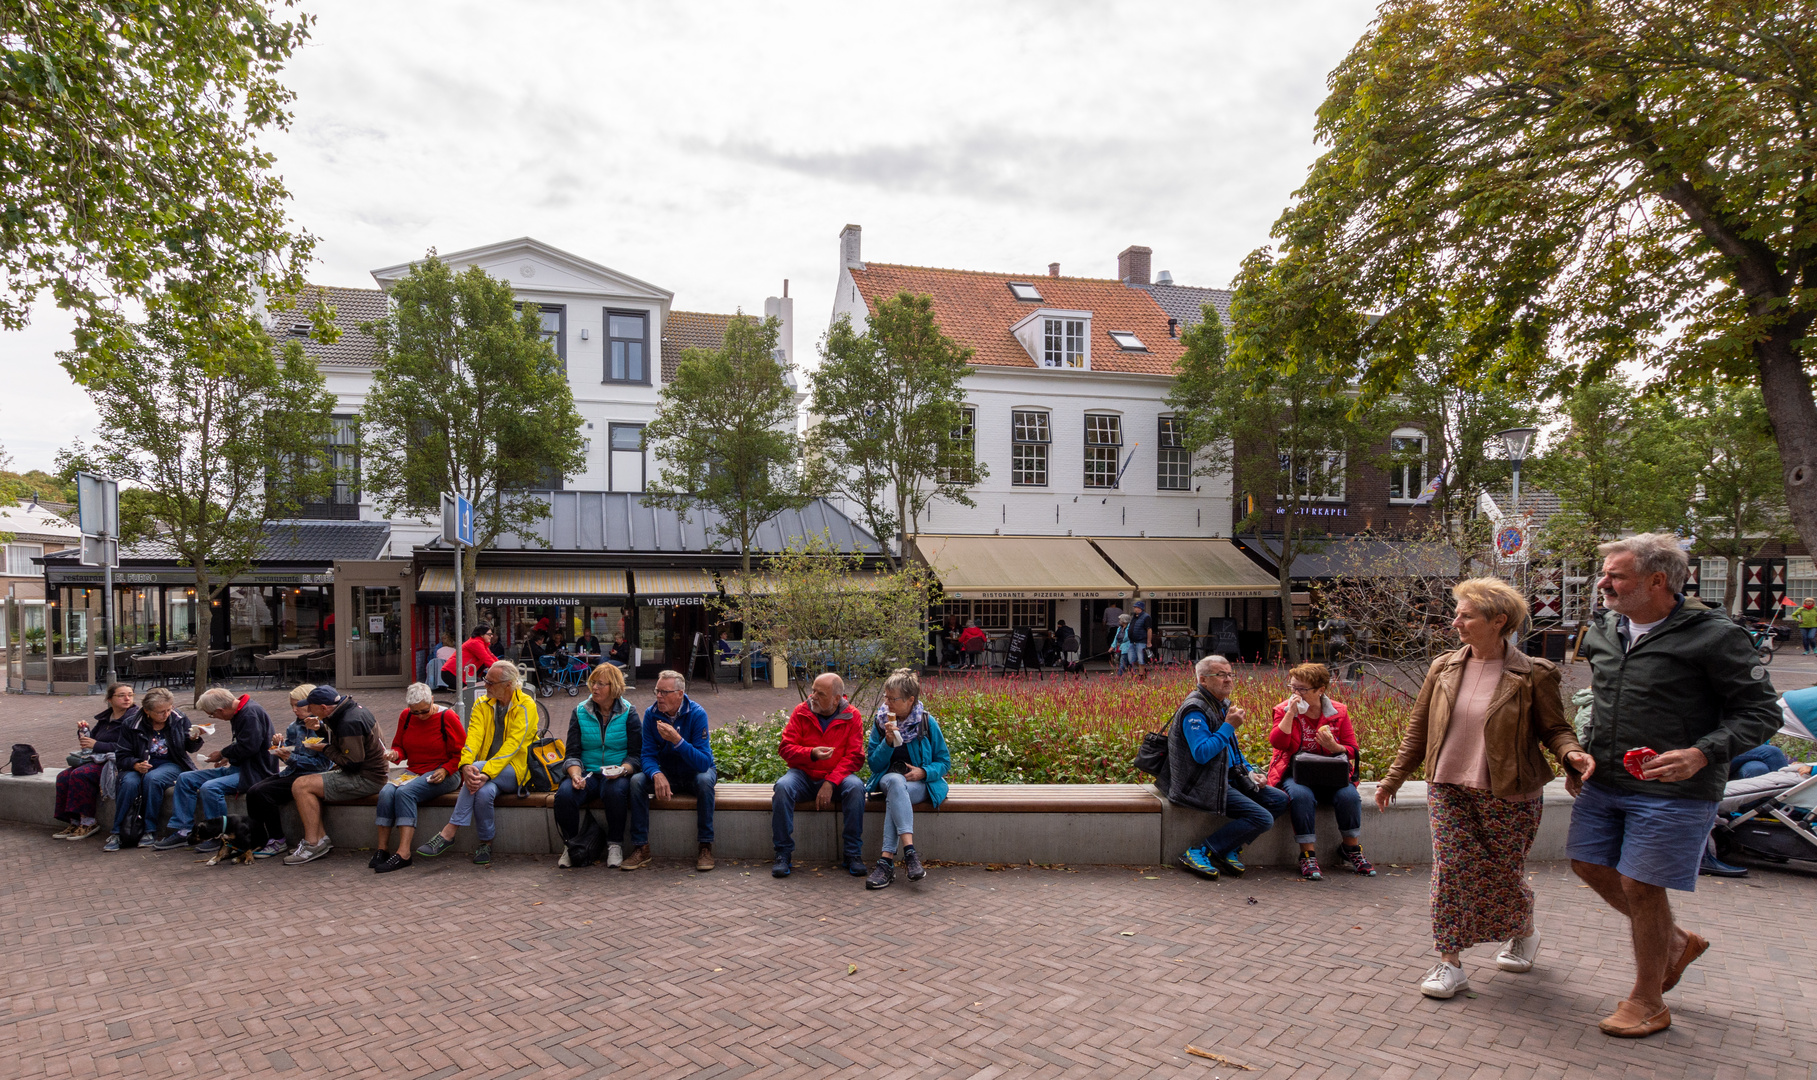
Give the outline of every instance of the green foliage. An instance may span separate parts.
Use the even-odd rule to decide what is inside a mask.
[[[75,503],[74,484],[58,475],[34,469],[22,473],[0,469],[0,505],[9,505],[22,501],[29,501],[35,497],[42,502]]]
[[[374,380],[359,419],[365,487],[386,515],[439,520],[441,493],[463,494],[473,506],[475,545],[464,552],[465,626],[476,623],[475,591],[477,554],[509,532],[534,535],[529,528],[549,511],[538,491],[557,478],[584,468],[581,426],[564,365],[543,335],[536,304],[517,305],[509,281],[490,278],[480,266],[455,273],[431,251],[390,291],[391,307],[384,321],[363,327],[376,340]]]
[[[932,297],[903,294],[880,300],[865,332],[855,332],[847,315],[838,318],[821,344],[822,366],[814,373],[810,411],[817,421],[808,439],[808,457],[823,469],[823,482],[858,505],[869,529],[881,540],[897,537],[899,554],[905,559],[919,519],[933,499],[942,498],[966,507],[975,506],[967,491],[988,474],[969,443],[957,440],[971,351],[943,334],[934,315]]]
[[[321,375],[294,341],[280,346],[265,335],[246,332],[259,324],[249,311],[219,322],[194,323],[180,304],[152,302],[145,322],[133,324],[109,314],[107,332],[84,348],[61,354],[63,366],[89,393],[100,415],[95,445],[79,442],[59,456],[59,469],[68,477],[81,468],[113,477],[137,492],[128,503],[140,524],[122,523],[142,531],[147,520],[157,522],[159,540],[195,573],[197,596],[210,596],[257,560],[268,520],[294,516],[301,500],[326,496],[334,477],[316,459],[330,431],[333,400]],[[207,648],[197,653],[197,692],[207,684]]]
[[[810,677],[831,667],[844,674],[849,698],[860,706],[872,703],[871,692],[891,669],[920,663],[926,649],[925,615],[936,581],[924,567],[913,565],[886,573],[866,572],[862,554],[839,552],[822,534],[792,539],[786,551],[767,559],[760,574],[729,574],[725,584],[724,618],[743,623],[745,643],[775,657],[788,656],[792,661],[805,662]],[[809,684],[797,685],[805,701]]]
[[[1728,589],[1732,601],[1742,581],[1741,561],[1758,555],[1768,544],[1791,540],[1790,520],[1785,505],[1781,466],[1760,392],[1752,386],[1708,386],[1691,393],[1681,405],[1685,412],[1684,437],[1695,472],[1689,509],[1691,530],[1703,552],[1730,558]]]
[[[24,326],[32,297],[49,285],[60,305],[78,312],[80,334],[101,331],[120,300],[160,292],[196,320],[238,309],[238,299],[220,291],[221,280],[258,282],[272,292],[297,284],[315,240],[289,227],[284,184],[271,170],[274,158],[255,144],[260,133],[288,127],[291,95],[276,79],[285,60],[307,39],[311,16],[281,21],[265,3],[231,0],[204,5],[3,0],[0,5],[0,204],[1,327]]]

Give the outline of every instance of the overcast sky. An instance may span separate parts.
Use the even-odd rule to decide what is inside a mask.
[[[270,138],[301,225],[321,239],[312,281],[372,288],[369,270],[525,234],[673,291],[679,310],[755,311],[789,279],[796,306],[797,353],[809,357],[831,311],[839,229],[862,224],[866,260],[1035,274],[1057,260],[1066,274],[1114,277],[1116,252],[1143,243],[1180,284],[1226,285],[1244,254],[1258,246],[1316,154],[1311,125],[1329,72],[1364,30],[1374,11],[1368,2],[1196,3],[641,4],[303,2],[320,19],[286,80],[298,94],[292,131]],[[0,441],[18,469],[49,468],[56,450],[90,430],[95,416],[52,356],[68,344],[68,319],[41,304],[28,331],[0,334]]]

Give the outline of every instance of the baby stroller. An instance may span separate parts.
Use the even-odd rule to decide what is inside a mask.
[[[570,657],[564,653],[552,653],[539,657],[541,695],[545,697],[553,696],[557,688],[565,689],[569,697],[577,696],[589,669],[583,660]]]
[[[1777,863],[1795,860],[1817,863],[1817,772],[1802,778],[1789,768],[1753,778],[1731,781],[1725,788],[1725,798],[1719,803],[1717,823],[1710,838],[1719,859],[1726,861],[1737,852]],[[1781,734],[1811,740],[1811,722],[1817,719],[1817,687],[1788,692],[1780,700],[1784,722]]]

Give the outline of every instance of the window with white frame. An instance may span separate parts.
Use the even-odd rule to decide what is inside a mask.
[[[1189,605],[1191,600],[1185,599],[1163,599],[1154,601],[1156,623],[1162,627],[1190,627]]]
[[[1307,462],[1296,470],[1293,487],[1301,499],[1309,501],[1342,501],[1345,496],[1346,455],[1338,450],[1309,455]],[[1279,466],[1283,473],[1292,466],[1289,454],[1280,453]]]
[[[1726,592],[1729,565],[1727,557],[1705,557],[1700,560],[1699,583],[1699,598],[1705,602],[1717,606],[1721,605]]]
[[[960,425],[949,432],[951,460],[940,470],[940,477],[943,482],[971,484],[976,482],[975,457],[975,407],[960,407]]]
[[[1010,618],[1012,627],[1027,626],[1033,629],[1048,629],[1050,624],[1050,614],[1053,602],[1049,600],[1036,600],[1018,599],[1010,601]]]
[[[4,546],[4,573],[9,575],[30,576],[40,576],[43,572],[41,568],[33,564],[32,559],[41,557],[44,553],[43,544],[11,543]]]
[[[1177,417],[1163,416],[1158,420],[1157,489],[1168,491],[1190,491],[1191,481],[1191,451],[1185,448],[1181,421]]]
[[[1083,319],[1049,318],[1044,320],[1044,364],[1048,367],[1080,368],[1084,366],[1086,354],[1086,323]]]
[[[1788,556],[1786,562],[1786,598],[1800,604],[1807,598],[1817,598],[1817,563],[1810,556]]]
[[[978,600],[972,602],[971,617],[982,630],[1008,630],[1010,626],[1010,600]]]
[[[1120,450],[1122,444],[1121,417],[1115,414],[1087,413],[1085,417],[1084,484],[1086,488],[1113,488],[1117,485]]]
[[[1411,502],[1419,498],[1424,489],[1427,442],[1425,434],[1417,429],[1401,429],[1392,433],[1390,440],[1389,497],[1391,502]]]
[[[1012,456],[1011,481],[1013,486],[1045,486],[1047,482],[1049,448],[1051,433],[1048,413],[1043,411],[1012,411]]]

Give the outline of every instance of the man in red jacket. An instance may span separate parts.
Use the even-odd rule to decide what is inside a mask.
[[[791,768],[774,785],[772,804],[773,840],[776,854],[772,877],[786,877],[792,872],[793,822],[796,804],[813,797],[816,810],[829,811],[836,796],[844,813],[843,860],[849,873],[861,877],[867,872],[861,854],[866,789],[858,774],[864,759],[863,744],[864,720],[845,698],[843,679],[831,672],[816,677],[807,701],[798,706],[789,717],[781,737],[779,753]]]

